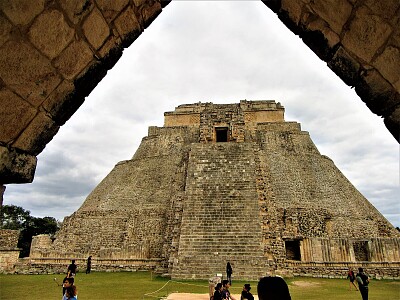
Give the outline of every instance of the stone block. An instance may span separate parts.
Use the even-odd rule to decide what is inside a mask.
[[[116,0],[112,1],[106,0],[96,0],[96,2],[102,13],[107,22],[110,23],[123,9],[129,2],[129,0]]]
[[[391,47],[393,46],[389,46],[384,49],[382,54],[377,57],[373,64],[377,69],[383,76],[387,80],[394,85],[400,78],[400,52],[399,48]]]
[[[7,41],[10,35],[10,33],[12,29],[12,24],[2,15],[0,15],[0,47]]]
[[[383,46],[392,32],[391,26],[378,16],[374,15],[368,8],[362,6],[357,11],[355,17],[351,22],[349,26],[349,29],[345,34],[342,41],[343,46],[349,51],[355,54],[360,58],[369,63],[379,48]]]
[[[136,17],[135,13],[133,9],[129,7],[123,12],[119,15],[115,21],[115,25],[121,38],[125,47],[129,46],[141,33],[142,29]]]
[[[358,73],[360,66],[358,62],[348,53],[346,51],[343,47],[339,47],[339,48],[334,55],[331,61],[328,62],[328,66],[349,86],[354,86],[358,78]]]
[[[20,97],[14,93],[6,89],[1,89],[0,92],[0,141],[7,143],[7,144],[13,141],[34,117],[38,111],[34,107]]]
[[[16,152],[15,150],[0,146],[0,176],[2,184],[19,183],[29,183],[33,181],[35,171],[37,162],[37,157],[24,153]]]
[[[94,59],[92,52],[87,44],[84,41],[81,40],[77,41],[73,41],[54,61],[55,66],[58,70],[64,77],[64,78],[72,80],[87,67],[88,64]],[[76,54],[79,53],[79,55]]]
[[[159,2],[153,1],[147,1],[140,9],[140,14],[139,21],[143,28],[147,28],[156,17],[160,14],[162,10],[161,5]]]
[[[297,24],[299,23],[301,18],[302,10],[303,3],[299,2],[300,1],[283,0],[281,6],[284,11],[287,11],[290,18],[292,20]]]
[[[367,6],[375,13],[373,14],[380,16],[381,18],[388,19],[388,20],[393,18],[392,17],[397,13],[398,15],[398,10],[400,6],[400,2],[397,0],[387,0],[383,1],[369,0],[365,0],[364,3]]]
[[[41,51],[51,59],[57,56],[71,41],[74,35],[74,29],[69,26],[64,18],[64,15],[60,11],[56,10],[49,10],[41,14],[35,21],[30,28],[28,34],[31,42]]]
[[[94,7],[94,5],[93,0],[75,0],[73,1],[69,0],[58,0],[59,3],[68,17],[70,21],[74,23],[75,24],[77,24],[82,20],[91,12]]]
[[[40,112],[32,121],[13,144],[12,146],[27,152],[32,155],[37,155],[44,149],[46,145],[53,137],[57,132],[59,128],[52,119],[43,112]]]
[[[44,8],[45,0],[37,0],[33,1],[21,0],[14,0],[12,1],[0,1],[0,8],[15,25],[26,25],[30,23],[39,13],[41,13]]]
[[[51,65],[49,60],[29,44],[23,41],[18,41],[10,40],[2,46],[2,54],[0,57],[0,76],[6,85],[37,108],[62,80],[55,70]]]
[[[49,96],[43,104],[43,108],[51,115],[53,120],[59,125],[63,125],[72,115],[80,106],[84,101],[83,97],[79,97],[75,95],[75,88],[74,83],[68,80],[64,80]]]
[[[87,18],[84,23],[82,28],[85,35],[87,39],[94,49],[99,49],[110,34],[110,30],[107,24],[102,15],[98,9],[94,9]]]
[[[341,1],[333,0],[316,0],[318,1],[313,1],[309,4],[312,9],[316,12],[318,16],[322,18],[328,23],[330,28],[335,32],[340,35],[341,32],[344,25],[347,21],[351,14],[353,7],[349,2],[345,0]],[[336,9],[331,9],[334,7]]]
[[[393,107],[395,107],[400,104],[400,95],[393,89],[392,85],[388,83],[388,81],[384,79],[380,73],[374,69],[370,69],[372,70],[364,71],[361,75],[361,80],[356,84],[355,89],[357,93],[365,102],[370,109],[370,110],[379,115],[383,115],[386,113],[391,111]]]
[[[396,140],[400,143],[400,107],[397,107],[389,116],[384,119],[385,126],[386,126]]]

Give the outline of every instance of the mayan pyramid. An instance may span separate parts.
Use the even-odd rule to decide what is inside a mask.
[[[343,275],[348,266],[366,266],[370,273],[399,277],[400,263],[400,239],[397,231],[356,189],[338,169],[330,158],[320,154],[307,132],[302,131],[299,123],[284,121],[284,106],[271,100],[259,101],[244,101],[234,104],[199,103],[180,105],[172,112],[165,112],[165,127],[150,127],[132,159],[118,163],[90,194],[78,211],[65,219],[61,230],[53,242],[40,235],[32,242],[31,259],[39,263],[41,258],[73,257],[77,259],[93,255],[93,267],[99,270],[126,270],[149,269],[168,274],[174,278],[205,278],[224,272],[227,261],[232,264],[235,278],[256,279],[267,274]]]

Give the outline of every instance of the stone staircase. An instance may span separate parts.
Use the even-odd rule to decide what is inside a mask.
[[[259,211],[256,187],[256,169],[253,149],[249,143],[218,143],[214,144],[193,144],[190,154],[186,186],[186,199],[184,206],[179,244],[178,256],[173,265],[172,278],[209,278],[218,273],[225,274],[226,265],[229,260],[233,268],[233,278],[255,280],[267,273],[266,262],[263,253],[262,236],[258,212]]]

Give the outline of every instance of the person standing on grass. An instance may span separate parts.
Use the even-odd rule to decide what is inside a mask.
[[[356,276],[356,279],[358,283],[360,294],[361,292],[362,300],[368,300],[368,294],[369,288],[368,290],[369,281],[369,277],[364,271],[362,267],[358,268],[359,271]]]
[[[72,278],[66,278],[63,283],[63,287],[65,287],[65,292],[63,296],[62,300],[77,300],[77,290],[75,285],[74,284],[74,279]]]
[[[68,266],[67,273],[67,277],[75,277],[77,269],[77,265],[75,264],[75,260],[72,260],[70,265]]]
[[[231,286],[232,284],[232,282],[231,277],[233,272],[230,262],[227,262],[226,271],[227,275],[227,279],[229,282]]]
[[[348,271],[347,278],[348,279],[350,280],[349,286],[349,290],[353,289],[352,288],[353,285],[357,291],[358,289],[354,282],[356,278],[355,277],[354,271],[353,271],[351,267],[350,267]]]
[[[89,274],[91,271],[91,262],[92,256],[89,256],[87,260],[87,263],[86,274]]]

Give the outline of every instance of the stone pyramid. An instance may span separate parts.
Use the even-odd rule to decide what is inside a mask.
[[[128,270],[149,269],[168,274],[174,278],[208,278],[218,273],[224,273],[227,261],[232,264],[234,278],[256,279],[267,274],[283,274],[317,276],[342,276],[348,266],[366,266],[370,272],[387,276],[399,276],[400,264],[400,239],[397,231],[355,188],[336,167],[331,159],[320,154],[307,132],[301,130],[299,123],[284,121],[284,106],[271,100],[257,101],[244,100],[234,104],[201,103],[180,105],[172,112],[165,112],[165,127],[151,127],[131,160],[119,162],[114,168],[90,194],[78,211],[64,220],[63,226],[53,243],[41,235],[32,242],[31,257],[39,264],[44,257],[85,259],[88,255],[93,255],[93,266],[98,270]]]

